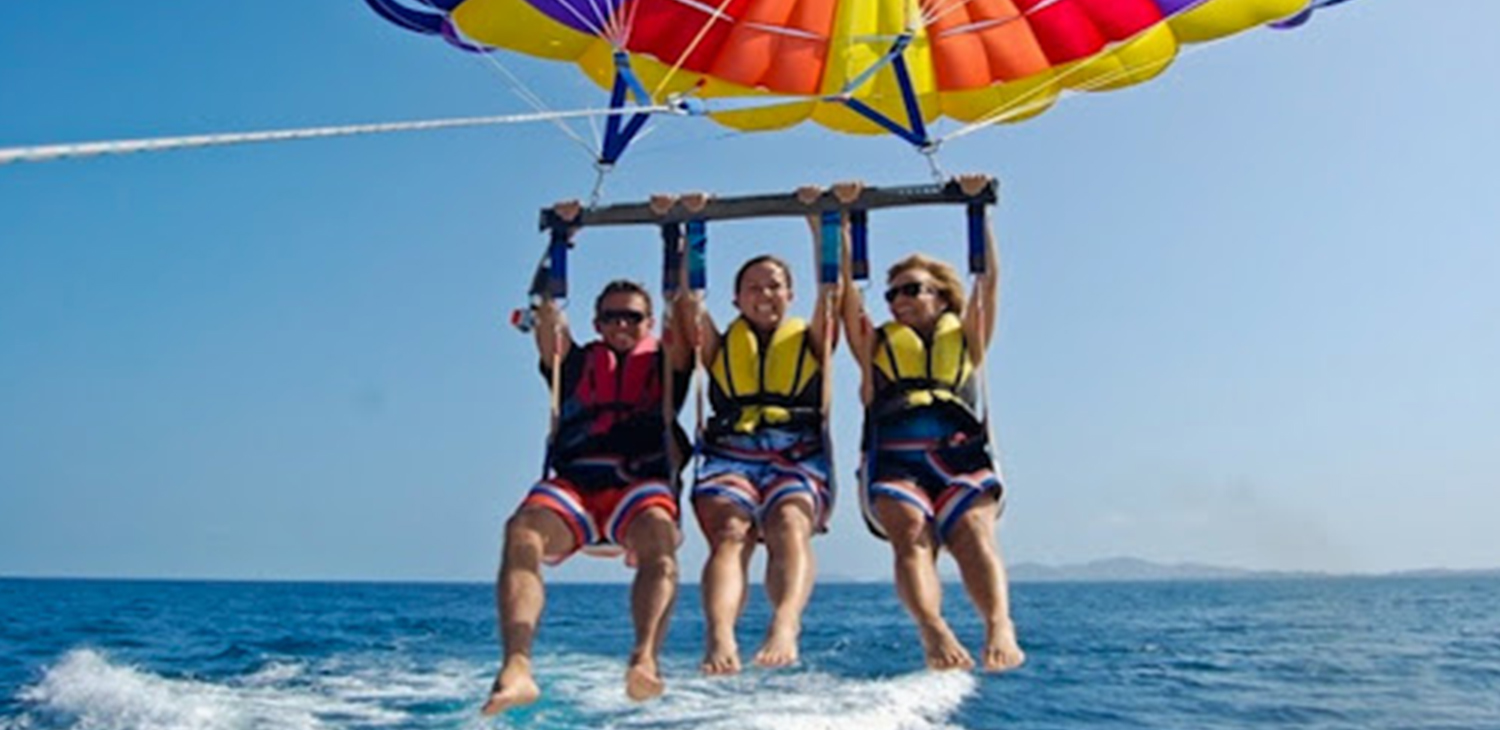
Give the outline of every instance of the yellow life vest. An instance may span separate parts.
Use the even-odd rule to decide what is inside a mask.
[[[786,425],[795,419],[817,418],[819,411],[821,389],[811,387],[817,380],[819,365],[808,344],[808,324],[800,318],[786,318],[765,342],[743,318],[737,318],[727,329],[709,369],[717,430],[746,434],[754,433],[761,425]]]
[[[878,374],[875,399],[878,411],[888,412],[924,407],[940,402],[955,403],[972,412],[972,395],[967,387],[974,368],[960,318],[951,312],[946,312],[939,317],[929,341],[910,327],[894,321],[881,325],[872,363]]]

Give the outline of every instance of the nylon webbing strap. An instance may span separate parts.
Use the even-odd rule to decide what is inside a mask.
[[[689,287],[695,291],[705,290],[707,281],[706,270],[706,248],[707,244],[706,221],[699,219],[687,221],[686,229]]]
[[[566,299],[568,294],[567,268],[570,233],[570,225],[555,217],[550,226],[550,239],[548,253],[547,292],[553,299]]]
[[[608,116],[599,162],[604,165],[614,165],[648,120],[649,114],[637,112],[622,124],[622,116],[617,114]],[[635,96],[637,105],[646,106],[650,104],[649,97],[630,67],[628,54],[619,50],[614,54],[615,70],[615,80],[611,91],[610,110],[623,109],[628,96]]]
[[[985,203],[977,200],[967,204],[969,270],[971,274],[980,275],[986,273],[986,266]]]
[[[839,282],[842,232],[842,214],[840,210],[826,210],[821,213],[820,252],[820,284],[835,284]]]
[[[898,45],[897,56],[893,61],[893,69],[897,78],[912,135],[918,146],[925,146],[931,143],[922,115],[917,96],[913,87],[911,77],[903,57],[899,53],[904,50],[906,43],[902,43]],[[904,34],[903,38],[909,43],[909,34]]]
[[[851,277],[857,281],[867,281],[869,277],[868,236],[868,211],[864,209],[853,209],[849,213],[851,244]]]
[[[670,223],[661,225],[661,231],[663,246],[662,291],[664,296],[670,296],[677,291],[681,277],[682,252],[681,254],[682,228],[678,223]]]

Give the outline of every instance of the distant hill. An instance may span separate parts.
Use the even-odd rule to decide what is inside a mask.
[[[1130,557],[1117,557],[1074,564],[1052,565],[1022,562],[1008,567],[1008,576],[1014,582],[1074,581],[1220,580],[1271,579],[1328,577],[1336,575],[1354,575],[1416,578],[1474,576],[1500,577],[1500,569],[1473,570],[1426,569],[1374,574],[1340,574],[1312,571],[1265,571],[1187,562],[1166,564]]]
[[[1261,571],[1196,563],[1176,563],[1166,564],[1128,557],[1116,557],[1077,564],[1049,565],[1034,563],[1018,563],[1007,570],[1012,581],[1129,581],[1156,580],[1225,580],[1292,577],[1314,577],[1326,574],[1303,572]]]

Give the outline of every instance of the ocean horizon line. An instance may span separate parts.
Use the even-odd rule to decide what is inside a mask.
[[[1500,577],[1500,567],[1478,568],[1427,567],[1414,569],[1382,570],[1257,569],[1192,563],[1164,563],[1134,558],[1109,558],[1085,562],[1058,565],[1028,562],[1018,563],[1008,569],[1010,582],[1019,584],[1076,582],[1085,583],[1289,580],[1472,577]],[[493,586],[494,578],[378,577],[294,577],[252,576],[131,575],[0,573],[0,581],[119,583],[218,584]],[[857,576],[832,574],[818,579],[818,583],[829,585],[890,585],[891,576]],[[618,579],[548,579],[547,585],[628,585],[631,579],[623,577]],[[940,577],[944,584],[959,584],[959,577],[946,573]],[[681,586],[699,586],[698,581],[682,581]],[[763,581],[752,580],[750,585],[761,586]]]

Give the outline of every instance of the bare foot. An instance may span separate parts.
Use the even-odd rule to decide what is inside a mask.
[[[984,670],[990,672],[999,672],[1019,667],[1025,660],[1025,654],[1017,642],[1013,625],[1007,622],[1004,626],[992,628],[988,631],[982,657]]]
[[[655,658],[639,653],[632,656],[630,664],[626,674],[626,693],[633,701],[644,701],[659,696],[664,692],[665,685],[659,675]]]
[[[740,671],[741,667],[737,644],[732,636],[726,637],[718,637],[710,636],[707,641],[704,657],[700,667],[703,673],[709,675],[729,675],[736,674]]]
[[[935,670],[972,669],[974,665],[973,659],[944,622],[927,626],[919,626],[919,631],[924,648],[928,668]]]
[[[753,658],[753,662],[758,666],[770,668],[783,667],[796,663],[799,653],[798,640],[800,632],[799,627],[795,626],[788,627],[773,623],[768,632],[765,640]]]
[[[497,675],[492,686],[491,693],[481,711],[483,715],[492,716],[511,708],[531,704],[539,698],[540,690],[532,675],[528,659],[518,657],[506,663]]]

